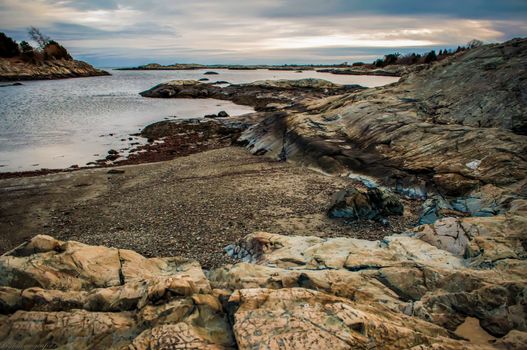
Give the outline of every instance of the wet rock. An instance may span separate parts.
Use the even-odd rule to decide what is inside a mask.
[[[218,113],[218,117],[221,118],[225,118],[229,117],[229,114],[225,111],[221,111]]]
[[[18,86],[24,85],[22,83],[18,82],[15,83],[7,84],[0,84],[0,87]]]
[[[370,188],[363,190],[356,188],[350,188],[352,189],[342,190],[333,195],[328,213],[331,218],[346,218],[356,220],[365,219],[374,220],[379,220],[387,216],[396,215],[402,215],[404,211],[404,207],[395,194],[385,189],[375,188]]]
[[[106,156],[105,159],[109,161],[113,161],[119,158],[119,155],[117,154],[110,154]]]

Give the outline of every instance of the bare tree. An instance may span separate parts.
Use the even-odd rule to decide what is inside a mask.
[[[28,28],[28,33],[31,39],[35,41],[39,46],[42,50],[51,40],[48,36],[44,35],[38,28],[32,26]]]

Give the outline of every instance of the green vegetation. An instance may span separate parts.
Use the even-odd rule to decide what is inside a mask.
[[[11,38],[4,34],[5,33],[0,32],[0,57],[12,57],[20,55],[20,49],[17,43]]]
[[[38,29],[34,27],[30,27],[28,30],[28,34],[31,40],[38,44],[38,48],[32,47],[27,41],[23,41],[19,44],[4,33],[0,32],[0,57],[9,58],[19,58],[27,62],[35,63],[40,61],[60,59],[72,60],[72,57],[64,47],[44,34]]]

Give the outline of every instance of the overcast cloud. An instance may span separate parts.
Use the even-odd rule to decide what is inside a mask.
[[[386,0],[191,0],[129,1],[115,0],[0,0],[0,29],[18,40],[27,40],[26,28],[31,25],[36,26],[69,49],[75,57],[99,66],[122,66],[156,62],[163,63],[186,62],[209,63],[335,63],[345,61],[370,61],[389,52],[425,51],[431,48],[457,47],[475,38],[488,42],[503,41],[514,37],[527,36],[527,0],[504,0],[498,1],[472,0],[442,1]]]

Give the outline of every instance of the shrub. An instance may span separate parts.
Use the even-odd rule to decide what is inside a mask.
[[[426,56],[424,61],[425,63],[429,63],[433,62],[437,60],[437,56],[435,50],[431,50]]]
[[[20,42],[21,58],[25,61],[30,62],[34,62],[36,58],[36,54],[34,49],[28,42],[24,41]]]
[[[0,33],[0,57],[12,57],[20,55],[20,49],[17,43],[12,38],[8,37],[5,33],[1,32]]]
[[[51,40],[44,46],[43,51],[44,59],[61,59],[72,60],[71,56],[68,52],[63,46],[52,40]]]

